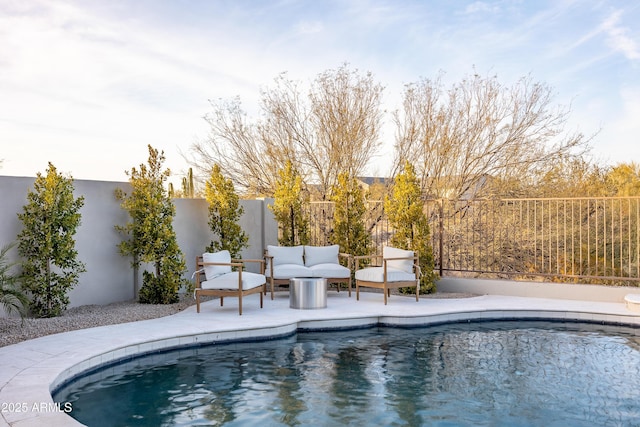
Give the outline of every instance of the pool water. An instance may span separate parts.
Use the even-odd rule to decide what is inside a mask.
[[[106,368],[67,384],[53,395],[56,402],[71,402],[73,409],[70,415],[88,426],[256,426],[604,426],[640,426],[640,331],[636,329],[571,323],[529,322],[484,322],[409,329],[383,327],[357,330],[300,333],[288,338],[269,341],[215,345],[151,355]]]

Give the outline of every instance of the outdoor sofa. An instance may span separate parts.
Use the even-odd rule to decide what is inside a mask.
[[[271,292],[271,299],[274,299],[274,291],[275,285],[289,285],[289,280],[293,278],[308,277],[319,277],[327,279],[327,285],[337,284],[337,290],[340,291],[340,283],[347,283],[349,295],[351,297],[351,255],[339,252],[339,245],[323,246],[310,246],[306,245],[292,246],[279,246],[269,245],[265,251],[265,260],[266,264],[265,275],[270,284]],[[346,266],[340,264],[340,259],[345,260]]]

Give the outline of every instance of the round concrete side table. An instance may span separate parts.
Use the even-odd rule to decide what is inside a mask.
[[[311,277],[290,278],[290,287],[289,291],[290,297],[290,308],[299,309],[319,309],[327,307],[327,283],[325,278]]]

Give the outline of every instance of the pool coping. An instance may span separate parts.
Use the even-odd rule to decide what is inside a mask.
[[[414,297],[393,296],[385,307],[381,294],[361,293],[359,302],[345,292],[333,293],[328,296],[326,309],[308,310],[290,309],[288,295],[277,294],[275,300],[266,299],[262,310],[252,298],[245,298],[243,316],[238,316],[237,301],[228,298],[222,308],[215,299],[203,304],[199,315],[192,306],[180,313],[162,318],[86,329],[47,336],[0,348],[0,402],[4,407],[0,419],[0,426],[78,426],[83,425],[64,412],[68,408],[54,404],[50,393],[67,381],[88,371],[145,354],[170,350],[177,347],[202,345],[217,342],[265,339],[294,334],[300,330],[319,330],[353,328],[380,325],[408,327],[423,326],[457,322],[518,319],[537,320],[574,321],[640,327],[640,314],[629,310],[624,303],[584,301],[486,295],[468,298],[435,299],[423,298],[417,303]]]

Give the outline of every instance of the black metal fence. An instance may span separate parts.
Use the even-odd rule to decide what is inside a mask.
[[[493,277],[530,278],[545,278],[556,281],[640,285],[640,197],[607,198],[452,200],[425,200],[424,211],[430,220],[433,250],[437,269],[442,274],[484,275]],[[328,245],[333,221],[333,204],[329,202],[314,202],[308,206],[312,244]],[[367,225],[378,252],[389,240],[393,232],[384,214],[382,202],[370,202],[368,212]]]

